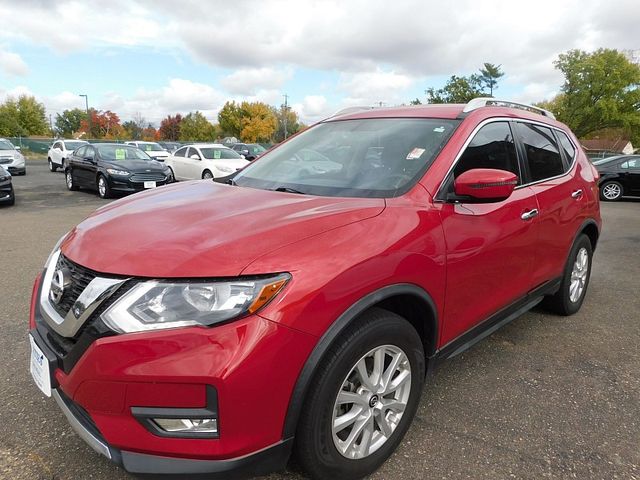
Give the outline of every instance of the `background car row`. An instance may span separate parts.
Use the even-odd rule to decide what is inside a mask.
[[[0,137],[0,165],[14,175],[26,175],[26,165],[25,158],[20,151],[20,147],[15,146],[8,140]]]

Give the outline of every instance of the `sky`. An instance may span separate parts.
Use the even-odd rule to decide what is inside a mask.
[[[441,87],[451,75],[475,74],[485,61],[500,65],[504,73],[495,97],[531,103],[551,98],[558,92],[564,78],[552,65],[559,53],[576,48],[590,51],[603,47],[638,51],[640,47],[640,5],[637,0],[472,1],[388,0],[285,1],[275,0],[129,0],[85,1],[47,0],[0,0],[0,100],[25,93],[35,96],[53,117],[65,109],[84,108],[83,94],[88,95],[89,107],[117,112],[123,122],[139,114],[157,126],[166,115],[200,110],[213,122],[225,101],[260,100],[279,107],[287,94],[288,102],[306,124],[317,121],[351,105],[399,105],[418,97],[424,102],[427,87]]]

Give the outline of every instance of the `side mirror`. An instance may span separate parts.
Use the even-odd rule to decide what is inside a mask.
[[[21,147],[19,146],[15,146],[15,150],[20,151],[21,149]]]
[[[90,157],[86,156],[88,157],[84,157],[84,160],[89,162],[92,163],[96,163],[95,157]]]
[[[514,173],[503,170],[493,169],[472,169],[463,173],[456,178],[454,182],[454,191],[456,196],[461,197],[469,197],[477,200],[486,202],[491,201],[498,202],[506,199],[511,195],[517,184],[519,178]]]
[[[200,160],[200,157],[196,154],[194,154],[190,156],[191,159],[196,160]]]
[[[241,154],[240,153],[240,157],[243,159],[246,159],[245,155]]]
[[[242,149],[244,150],[240,150],[240,153],[245,156],[248,156],[249,154],[249,150],[247,149]]]

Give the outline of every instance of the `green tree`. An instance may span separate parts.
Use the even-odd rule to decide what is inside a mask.
[[[416,97],[415,99],[410,101],[410,105],[421,105],[422,103],[419,98]]]
[[[242,117],[243,115],[241,107],[233,101],[229,102],[226,102],[218,114],[218,122],[223,135],[240,137],[242,129]]]
[[[180,141],[210,141],[215,139],[216,133],[214,126],[207,120],[201,112],[197,111],[195,112],[191,112],[183,118],[180,124]]]
[[[142,128],[133,120],[128,120],[122,124],[122,128],[124,129],[124,133],[127,138],[131,140],[140,140],[142,137],[143,128]]]
[[[489,89],[489,95],[493,97],[493,91],[497,88],[498,80],[505,75],[501,69],[501,65],[496,65],[489,63],[484,63],[484,68],[481,68],[479,78],[481,83],[484,87]]]
[[[474,98],[483,96],[482,83],[479,75],[474,74],[467,77],[463,77],[452,75],[443,88],[435,89],[432,87],[427,90],[427,97],[428,103],[466,103]]]
[[[87,116],[85,111],[78,108],[75,108],[70,110],[65,110],[60,114],[56,114],[55,125],[55,129],[58,135],[65,138],[70,138],[74,132],[79,132],[82,120],[86,120]]]
[[[578,137],[583,137],[593,132],[607,128],[622,128],[634,138],[640,137],[640,94],[640,66],[631,62],[624,54],[612,49],[600,49],[591,53],[579,50],[572,50],[560,55],[554,64],[563,74],[565,78],[560,95],[545,104],[556,116],[561,121],[567,124]]]
[[[285,138],[285,125],[286,127],[286,136],[288,137],[296,133],[300,130],[300,121],[297,113],[291,109],[291,107],[284,108],[282,105],[279,109],[272,107],[272,111],[277,120],[277,127],[273,137],[274,142],[282,142]]]
[[[20,95],[17,100],[11,97],[7,98],[3,104],[0,104],[0,134],[7,136],[15,136],[44,135],[49,133],[49,126],[45,116],[45,107],[32,96],[24,95]]]

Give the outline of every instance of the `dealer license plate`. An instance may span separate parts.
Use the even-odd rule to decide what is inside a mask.
[[[31,347],[30,368],[31,376],[38,387],[46,396],[51,397],[51,382],[49,366],[49,361],[36,343],[33,337],[29,335]]]

